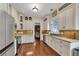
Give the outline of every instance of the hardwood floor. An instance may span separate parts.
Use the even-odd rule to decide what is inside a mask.
[[[35,43],[22,44],[21,47],[20,51],[18,52],[18,56],[59,56],[59,54],[58,54],[44,43],[44,42],[38,40],[37,39]]]

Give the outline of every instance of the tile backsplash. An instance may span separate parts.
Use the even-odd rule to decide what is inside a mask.
[[[73,39],[79,39],[79,31],[77,30],[63,30],[59,32],[64,34],[61,34],[62,36]]]

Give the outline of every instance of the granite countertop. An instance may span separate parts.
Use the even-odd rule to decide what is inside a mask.
[[[75,42],[79,42],[79,40],[77,39],[73,39],[62,36],[58,35],[56,35],[44,34],[47,36],[58,38],[58,39],[66,41],[70,43]]]
[[[74,42],[79,42],[79,40],[75,39],[66,38],[66,37],[57,36],[53,36],[53,37],[66,41],[71,43]]]

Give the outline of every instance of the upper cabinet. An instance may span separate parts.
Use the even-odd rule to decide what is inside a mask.
[[[0,10],[8,12],[8,3],[0,3]]]
[[[49,27],[51,16],[46,16],[43,21],[43,30],[50,30],[50,25]]]
[[[76,28],[75,27],[76,21],[75,23],[76,19],[75,18],[76,14],[75,11],[76,13],[75,8],[75,4],[71,4],[67,6],[60,11],[59,12],[58,16],[59,14],[59,30],[75,30]]]
[[[0,10],[4,11],[11,15],[12,11],[12,5],[8,3],[4,3],[0,4]]]
[[[76,29],[79,30],[79,3],[76,3],[76,9],[75,7],[76,11],[75,9],[76,13]]]
[[[65,14],[66,16],[65,11],[61,11],[59,15],[59,20],[58,18],[59,24],[59,30],[64,29],[65,29],[66,20],[65,16]]]

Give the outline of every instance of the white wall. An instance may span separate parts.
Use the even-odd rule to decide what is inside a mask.
[[[37,17],[32,17],[32,20],[23,20],[23,27],[24,25],[23,29],[28,30],[33,30],[33,39],[35,40],[34,36],[35,34],[35,33],[34,30],[35,31],[34,27],[36,23],[40,23],[40,29],[41,41],[42,39],[42,20],[44,19]]]
[[[43,40],[42,29],[43,25],[42,27],[42,20],[44,19],[37,17],[33,17],[33,31],[34,33],[34,29],[35,23],[40,23],[40,36],[41,34],[40,39],[41,40]],[[34,34],[33,32],[33,38],[34,36],[35,32]]]

